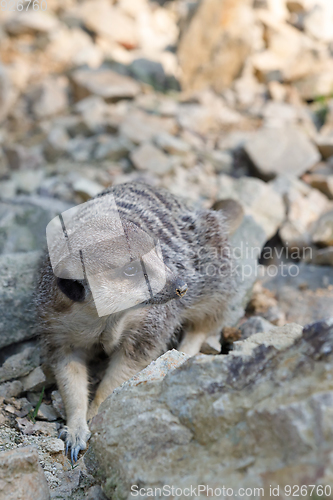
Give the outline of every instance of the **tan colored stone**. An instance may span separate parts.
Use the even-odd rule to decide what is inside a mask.
[[[39,463],[37,449],[31,446],[27,446],[0,453],[0,500],[49,500],[50,496],[46,480],[42,469]]]
[[[228,87],[241,70],[246,58],[250,53],[253,36],[253,14],[250,8],[251,0],[205,0],[199,4],[198,8],[181,38],[178,50],[178,55],[182,71],[181,82],[184,89],[201,89],[211,84],[215,90],[220,91]]]
[[[154,173],[158,175],[163,175],[170,171],[173,166],[173,160],[162,152],[161,150],[149,143],[144,143],[130,154],[130,158],[134,165],[138,170],[147,171]]]
[[[75,87],[75,94],[77,100],[83,99],[89,95],[94,94],[100,96],[109,101],[116,101],[123,98],[133,98],[140,92],[140,85],[133,79],[115,72],[107,69],[91,70],[80,69],[73,72],[71,76]]]

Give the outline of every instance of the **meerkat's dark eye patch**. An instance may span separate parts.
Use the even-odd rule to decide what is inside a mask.
[[[85,298],[85,290],[83,285],[77,281],[69,279],[57,278],[57,284],[59,288],[69,299],[74,301],[77,302],[83,302]]]

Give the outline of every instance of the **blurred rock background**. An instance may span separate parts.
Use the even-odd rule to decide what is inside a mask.
[[[209,355],[228,352],[251,335],[274,330],[292,322],[302,326],[333,315],[333,2],[329,0],[87,0],[36,0],[30,3],[17,1],[13,12],[11,2],[0,2],[0,394],[0,450],[35,444],[53,498],[104,498],[99,485],[81,462],[79,469],[72,469],[62,454],[63,444],[56,436],[64,415],[61,401],[52,378],[42,364],[36,337],[36,323],[31,303],[35,267],[45,240],[45,227],[53,217],[76,204],[84,202],[110,185],[137,179],[163,187],[201,207],[221,209],[228,200],[236,200],[245,216],[233,237],[233,245],[257,250],[249,259],[243,252],[239,261],[252,269],[251,275],[241,279],[232,321],[225,327],[221,338],[208,338],[201,351]],[[332,470],[323,474],[333,478],[333,461],[324,460]],[[38,410],[39,395],[44,387],[43,401]],[[15,453],[7,459],[16,463]],[[297,426],[290,412],[291,426]],[[36,478],[41,473],[36,464]]]

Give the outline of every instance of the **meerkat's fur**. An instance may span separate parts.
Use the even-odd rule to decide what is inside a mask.
[[[46,358],[53,368],[58,386],[64,402],[67,420],[66,433],[66,451],[70,448],[72,461],[77,459],[79,451],[85,448],[90,435],[87,422],[96,414],[100,405],[114,389],[166,351],[182,331],[183,337],[178,349],[190,355],[197,354],[206,336],[218,333],[225,322],[235,286],[231,270],[227,226],[222,212],[207,210],[194,210],[165,190],[138,183],[127,183],[110,188],[96,197],[101,203],[109,204],[109,194],[113,195],[122,220],[136,225],[160,243],[163,260],[166,270],[166,286],[154,298],[131,308],[100,317],[97,312],[88,281],[57,278],[53,272],[49,256],[46,251],[40,270],[36,296],[36,303],[40,319],[42,341]],[[96,346],[102,346],[110,359],[106,372],[88,408],[88,362]]]

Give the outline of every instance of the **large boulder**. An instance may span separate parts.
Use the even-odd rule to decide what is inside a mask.
[[[217,498],[227,496],[218,488],[229,488],[228,498],[236,498],[243,488],[260,488],[252,498],[269,498],[270,486],[283,488],[287,485],[299,486],[312,484],[326,489],[326,497],[330,496],[328,487],[332,485],[333,463],[332,453],[333,439],[331,420],[333,404],[332,382],[328,374],[333,370],[333,319],[306,326],[302,336],[302,328],[297,325],[289,325],[268,333],[264,344],[250,338],[238,344],[238,349],[225,356],[199,355],[189,359],[159,380],[139,380],[135,383],[126,383],[106,400],[91,425],[92,436],[86,462],[93,472],[103,483],[103,489],[108,498],[129,499],[140,492],[140,498],[159,498],[163,495],[156,488],[178,487],[177,498],[185,500],[189,488],[204,484],[217,491]]]

